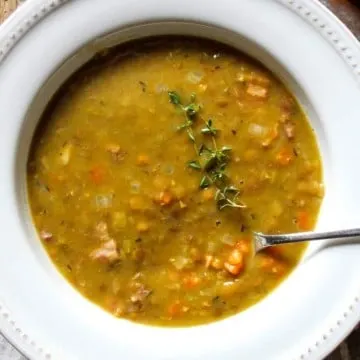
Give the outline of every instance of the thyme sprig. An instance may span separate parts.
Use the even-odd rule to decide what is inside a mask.
[[[225,171],[231,159],[231,147],[227,146],[218,147],[216,140],[219,130],[215,128],[213,119],[209,119],[204,122],[205,126],[200,131],[201,135],[211,138],[211,147],[203,143],[198,143],[194,130],[194,124],[198,118],[202,107],[197,103],[195,94],[191,94],[190,102],[186,105],[183,104],[179,94],[174,91],[168,91],[169,101],[183,113],[185,120],[178,128],[178,130],[185,130],[195,149],[198,159],[189,161],[186,166],[203,174],[199,184],[200,189],[204,189],[213,186],[217,189],[215,199],[218,209],[221,210],[228,207],[233,208],[242,208],[247,207],[239,201],[240,192],[231,182]]]
[[[196,143],[194,134],[192,126],[196,118],[197,113],[200,111],[200,105],[195,103],[195,95],[191,95],[190,103],[187,105],[182,105],[180,97],[175,91],[169,91],[168,93],[170,102],[180,109],[183,113],[185,115],[185,119],[184,123],[178,126],[178,130],[185,129],[187,133],[190,140],[195,144]],[[196,151],[198,150],[194,144]]]

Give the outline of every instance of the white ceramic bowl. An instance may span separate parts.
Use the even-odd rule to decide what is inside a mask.
[[[130,39],[162,34],[195,35],[218,40],[231,45],[257,58],[280,77],[298,98],[310,118],[318,138],[325,168],[326,193],[318,226],[321,230],[360,225],[360,172],[358,168],[360,153],[357,149],[360,113],[360,47],[348,30],[317,2],[310,0],[181,0],[129,0],[125,1],[113,0],[28,0],[0,29],[0,170],[1,174],[0,197],[1,246],[0,255],[0,328],[4,335],[31,359],[89,360],[108,359],[209,359],[284,360],[322,359],[351,331],[360,318],[360,244],[353,243],[343,246],[311,245],[301,264],[281,286],[263,301],[244,312],[213,324],[181,329],[151,327],[116,319],[82,297],[54,268],[36,236],[30,220],[26,199],[25,168],[29,145],[37,122],[48,101],[65,79],[99,50]]]

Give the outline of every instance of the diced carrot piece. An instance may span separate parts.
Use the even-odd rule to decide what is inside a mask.
[[[227,262],[225,262],[224,265],[225,270],[227,270],[230,274],[235,275],[239,275],[243,269],[243,264],[234,265]]]
[[[242,265],[243,263],[243,255],[241,251],[237,248],[236,248],[231,251],[229,256],[227,262],[232,265]]]
[[[297,224],[300,230],[308,231],[311,230],[311,223],[309,215],[309,213],[305,211],[299,211],[296,218],[297,220]]]
[[[213,188],[207,188],[203,190],[202,189],[201,195],[202,193],[202,198],[206,201],[213,200],[215,196],[215,192]]]
[[[240,239],[242,240],[237,241],[236,245],[234,246],[238,249],[244,254],[249,254],[251,250],[250,245],[250,241],[245,239]]]
[[[217,258],[214,258],[211,264],[211,265],[214,269],[219,270],[223,268],[223,261],[216,257]]]
[[[171,193],[167,191],[162,191],[155,200],[158,203],[162,206],[170,205],[172,203],[173,199],[173,197]]]
[[[279,258],[283,257],[284,253],[284,248],[280,246],[272,246],[274,247],[270,247],[266,249],[265,248],[265,252],[277,258]]]
[[[90,173],[90,177],[93,183],[97,185],[99,185],[103,183],[105,175],[105,170],[103,166],[99,165],[95,165],[91,168]]]
[[[292,151],[289,148],[285,147],[283,148],[282,148],[276,156],[276,160],[278,164],[285,166],[289,164],[293,159],[294,155]]]
[[[272,256],[266,255],[261,258],[261,260],[259,264],[260,267],[268,272],[279,275],[283,275],[286,271],[286,267],[282,261],[276,259]]]
[[[194,273],[192,273],[184,277],[183,282],[184,287],[188,289],[192,289],[199,285],[201,282],[201,280],[199,276]]]
[[[178,316],[182,314],[183,312],[183,306],[179,300],[177,300],[168,306],[167,311],[168,315],[169,315],[172,317]]]
[[[271,268],[274,264],[275,263],[275,259],[273,257],[269,256],[265,256],[263,255],[259,263],[259,267],[263,269],[267,269]]]
[[[285,273],[286,269],[285,265],[279,262],[276,262],[274,266],[271,268],[271,272],[273,273],[281,276],[282,275]]]
[[[137,165],[142,166],[149,165],[150,163],[150,159],[148,155],[144,154],[140,154],[139,156],[138,154],[137,161]]]

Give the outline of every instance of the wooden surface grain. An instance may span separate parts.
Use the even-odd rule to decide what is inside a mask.
[[[332,11],[353,31],[356,36],[360,39],[360,0],[319,0],[324,4]],[[326,360],[360,360],[360,329],[358,328],[349,336],[347,340],[342,343]],[[16,350],[0,335],[0,360],[27,360]],[[0,23],[22,2],[19,0],[0,0]]]
[[[16,8],[20,2],[16,0],[0,0],[0,22],[2,22],[12,11],[16,9]]]

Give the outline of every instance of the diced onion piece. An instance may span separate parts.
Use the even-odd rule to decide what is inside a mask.
[[[220,241],[224,244],[231,246],[234,246],[236,242],[233,236],[229,234],[224,234],[220,239]]]
[[[240,288],[242,283],[238,281],[226,281],[219,284],[219,288],[218,293],[221,295],[219,296],[228,297],[233,296],[239,289]]]
[[[40,161],[43,167],[47,170],[50,168],[49,165],[49,163],[47,157],[43,156]]]
[[[248,133],[253,136],[258,138],[262,138],[266,136],[268,132],[268,128],[264,126],[260,125],[256,123],[250,123],[248,127]]]
[[[105,195],[96,195],[95,197],[95,201],[97,208],[102,209],[106,209],[112,207],[112,203],[113,195],[111,194],[107,194]]]
[[[65,144],[61,150],[59,155],[60,163],[65,166],[66,165],[69,163],[71,155],[72,149],[72,144],[68,143],[66,144]]]
[[[189,258],[182,256],[176,256],[178,257],[171,258],[170,261],[177,270],[181,270],[185,268],[189,265],[191,261]]]
[[[137,181],[132,181],[130,185],[131,191],[131,193],[136,194],[138,194],[140,192],[141,184]]]
[[[162,172],[166,175],[173,175],[175,170],[174,166],[171,164],[165,164],[162,168]]]
[[[196,84],[200,83],[200,82],[203,78],[204,77],[203,73],[195,71],[193,72],[189,72],[186,77],[187,81],[189,81],[191,83]]]
[[[155,92],[158,93],[167,92],[169,89],[167,85],[165,84],[160,84],[162,83],[158,84],[155,87]]]
[[[303,181],[298,183],[297,188],[299,192],[313,196],[322,197],[323,197],[324,193],[324,186],[323,184],[318,182],[319,181]]]

